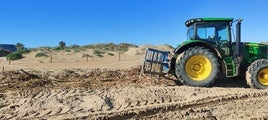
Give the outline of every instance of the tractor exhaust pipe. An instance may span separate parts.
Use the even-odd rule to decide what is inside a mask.
[[[239,74],[240,70],[240,64],[242,61],[243,45],[241,45],[241,25],[242,19],[237,19],[239,20],[235,20],[237,21],[236,28],[236,42],[234,48],[234,55],[236,67],[236,76]]]
[[[236,40],[236,44],[237,46],[240,45],[241,41],[241,25],[242,19],[238,19],[237,21],[236,28],[236,37],[237,35]]]
[[[236,39],[235,48],[235,52],[234,50],[235,54],[234,52],[235,57],[240,57],[242,54],[241,37],[241,25],[242,19],[237,19],[239,20],[235,20],[237,21],[236,28]]]

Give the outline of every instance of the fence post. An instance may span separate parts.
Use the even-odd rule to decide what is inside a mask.
[[[52,55],[50,55],[50,63],[52,63]]]
[[[121,53],[119,51],[119,61],[121,61]]]

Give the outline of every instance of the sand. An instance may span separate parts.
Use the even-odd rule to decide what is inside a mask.
[[[146,74],[139,77],[140,70],[143,59],[142,48],[134,48],[120,55],[121,61],[118,55],[113,56],[95,57],[90,58],[89,61],[82,57],[82,53],[55,53],[51,64],[49,58],[34,58],[35,53],[26,54],[24,59],[11,62],[11,66],[4,58],[0,58],[1,66],[5,68],[0,75],[0,119],[49,119],[53,120],[70,119],[154,119],[213,119],[268,119],[267,105],[268,99],[268,90],[263,90],[248,88],[244,79],[236,79],[220,80],[212,87],[196,87],[184,86],[177,82],[175,77],[169,75],[159,79]]]

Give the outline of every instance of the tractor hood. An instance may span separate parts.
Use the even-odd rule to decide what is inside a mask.
[[[247,42],[242,43],[245,45],[252,46],[267,46],[268,48],[268,44],[261,43]]]
[[[249,63],[253,62],[258,59],[268,59],[268,45],[259,43],[258,43],[247,42],[243,43],[244,49],[243,47],[244,51],[243,49],[244,52],[243,55]]]
[[[249,42],[244,42],[243,45],[248,48],[250,49],[255,51],[254,52],[258,52],[256,51],[259,50],[262,52],[267,52],[268,49],[268,45],[266,44],[259,43]],[[253,52],[253,51],[250,51],[252,52]]]

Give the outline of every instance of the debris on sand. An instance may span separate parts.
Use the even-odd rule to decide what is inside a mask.
[[[10,71],[6,71],[0,75],[0,119],[263,119],[267,118],[268,100],[268,90],[260,90],[241,87],[218,87],[208,88],[181,86],[176,83],[175,78],[170,76],[157,78],[149,75],[144,75],[139,78],[140,67],[130,69],[120,70],[95,69],[91,70],[74,69],[57,72],[53,71],[28,71],[24,70]]]

